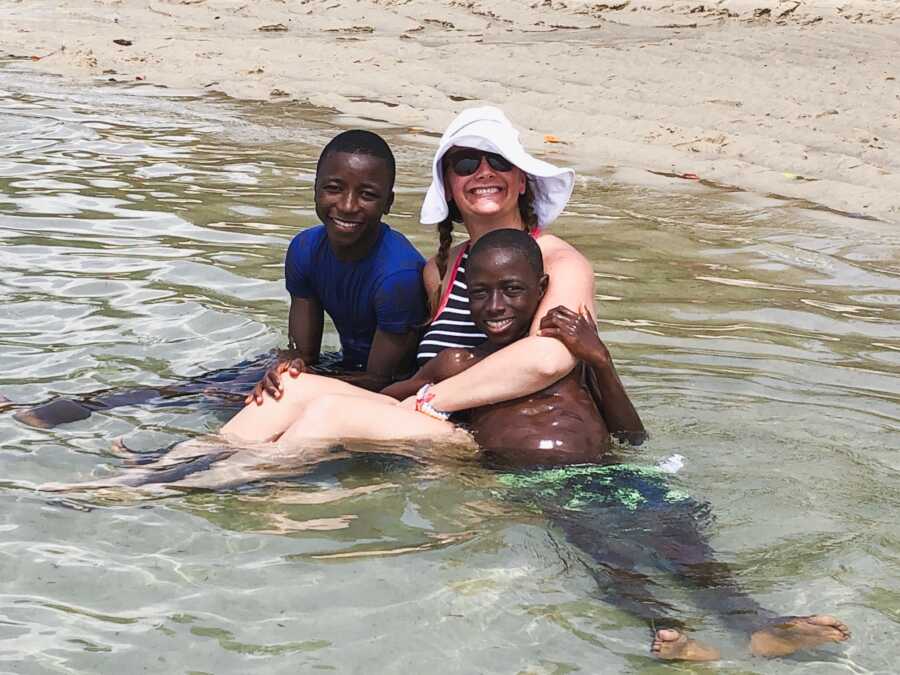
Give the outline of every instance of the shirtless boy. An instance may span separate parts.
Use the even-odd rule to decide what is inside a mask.
[[[315,185],[315,210],[322,224],[299,232],[290,244],[285,261],[285,283],[291,298],[289,317],[289,349],[282,352],[278,363],[266,373],[246,402],[261,402],[265,391],[280,398],[280,374],[289,370],[294,376],[319,360],[325,312],[331,317],[339,333],[342,350],[341,368],[352,373],[341,377],[356,385],[376,391],[412,370],[419,326],[425,318],[425,298],[421,280],[424,259],[404,236],[381,221],[389,211],[394,199],[395,161],[389,146],[379,135],[363,130],[350,130],[337,135],[325,146],[318,160]],[[17,419],[32,426],[49,427],[86,418],[94,411],[199,393],[218,384],[215,376],[203,376],[191,382],[165,387],[106,392],[76,400],[60,399],[16,414]]]
[[[466,425],[491,463],[525,466],[602,462],[609,449],[610,434],[638,445],[645,438],[644,428],[616,373],[608,352],[597,336],[595,325],[585,309],[579,315],[564,307],[557,307],[543,319],[541,334],[561,340],[581,362],[573,372],[547,388],[529,396],[486,406],[452,417]],[[515,229],[496,230],[482,237],[470,251],[468,265],[470,307],[474,323],[487,337],[487,341],[474,349],[445,349],[423,366],[413,378],[387,387],[382,393],[401,400],[418,392],[418,410],[443,419],[445,415],[427,405],[428,386],[458,374],[492,353],[527,335],[534,315],[548,285],[539,248],[530,236]]]
[[[609,449],[610,434],[636,444],[645,438],[644,428],[587,313],[557,307],[541,320],[541,335],[560,339],[581,362],[573,373],[537,394],[449,416],[429,405],[428,386],[459,373],[490,353],[527,335],[534,314],[547,286],[539,248],[528,234],[513,229],[492,231],[479,239],[468,254],[467,277],[473,322],[488,336],[487,343],[473,349],[446,349],[423,366],[411,379],[391,385],[381,392],[385,405],[354,403],[354,396],[334,395],[316,401],[276,444],[282,451],[302,448],[327,438],[366,438],[371,416],[379,418],[378,428],[392,427],[396,435],[452,438],[457,429],[449,420],[465,423],[486,457],[494,464],[531,467],[549,465],[558,468],[524,474],[524,483],[539,487],[543,511],[579,550],[592,557],[604,599],[646,620],[653,629],[652,653],[661,659],[706,661],[719,658],[718,650],[687,637],[682,625],[651,594],[652,583],[639,569],[654,560],[696,589],[704,607],[718,614],[727,625],[750,636],[751,650],[759,656],[781,656],[826,643],[849,639],[848,626],[831,616],[780,617],[765,609],[741,589],[728,567],[718,562],[700,527],[693,500],[681,496],[673,501],[660,476],[644,475],[623,465],[603,467],[616,461]],[[619,491],[637,494],[642,506],[610,507]],[[417,416],[390,401],[416,395]],[[577,494],[569,503],[558,496],[567,492]],[[579,464],[568,474],[562,464]],[[611,529],[611,514],[620,520]]]

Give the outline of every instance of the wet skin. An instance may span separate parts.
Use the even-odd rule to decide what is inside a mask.
[[[609,447],[609,432],[584,382],[584,364],[558,382],[532,395],[479,408],[469,413],[469,424],[477,441],[492,462],[507,465],[530,465],[599,462]],[[514,251],[494,249],[486,252],[469,264],[469,297],[473,321],[488,337],[488,344],[477,350],[473,362],[527,335],[535,312],[547,286],[547,276],[538,277],[523,256]]]
[[[584,380],[585,368],[581,365],[560,381],[535,394],[465,412],[467,426],[491,463],[507,466],[526,466],[600,462],[609,448],[609,432]],[[400,398],[415,391],[423,383],[441,381],[467,369],[493,352],[527,335],[535,312],[546,290],[548,279],[546,275],[538,276],[523,255],[514,250],[490,249],[469,260],[468,273],[470,308],[473,321],[488,337],[486,344],[474,349],[445,349],[412,379],[385,389],[382,393]]]

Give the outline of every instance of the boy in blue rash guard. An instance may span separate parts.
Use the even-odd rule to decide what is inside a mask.
[[[262,404],[264,392],[277,399],[282,394],[281,375],[287,371],[294,376],[319,359],[325,311],[332,318],[341,339],[343,368],[357,373],[340,377],[366,389],[378,390],[412,369],[418,334],[417,328],[425,318],[426,306],[421,277],[424,259],[403,235],[390,229],[380,218],[388,213],[394,198],[395,161],[388,144],[375,133],[353,129],[338,135],[324,147],[317,165],[315,188],[316,213],[323,224],[298,233],[289,246],[285,261],[285,281],[291,300],[289,319],[289,349],[266,374],[246,401]]]
[[[387,143],[375,133],[353,129],[338,135],[327,144],[318,159],[315,188],[316,212],[322,224],[298,233],[290,244],[285,261],[286,287],[291,296],[289,323],[289,349],[281,352],[279,362],[267,371],[245,402],[261,403],[264,391],[278,399],[281,395],[280,375],[288,370],[294,376],[319,360],[325,312],[331,317],[339,333],[342,349],[342,369],[355,372],[334,375],[368,389],[378,390],[412,371],[419,327],[425,319],[426,305],[421,279],[424,259],[406,238],[381,222],[392,206],[396,162]],[[242,364],[237,367],[204,375],[171,385],[108,390],[71,399],[59,399],[15,413],[19,422],[45,428],[89,418],[93,411],[138,404],[162,405],[211,390],[226,397],[229,391],[245,393],[259,378],[259,370],[249,370],[253,364]]]

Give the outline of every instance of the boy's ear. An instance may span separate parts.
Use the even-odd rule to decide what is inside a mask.
[[[545,295],[549,282],[549,274],[543,274],[540,278],[538,284],[541,298]]]
[[[385,204],[383,211],[383,215],[386,215],[390,213],[390,209],[394,201],[395,197],[393,190],[392,190]]]

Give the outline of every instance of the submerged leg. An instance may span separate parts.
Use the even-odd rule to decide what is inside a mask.
[[[725,623],[734,630],[751,633],[750,644],[753,653],[762,656],[782,656],[830,642],[844,641],[850,637],[849,627],[830,615],[813,615],[805,617],[780,617],[770,610],[764,608],[742,588],[728,565],[716,559],[716,555],[701,530],[699,521],[683,508],[676,508],[664,516],[653,519],[662,526],[650,540],[678,577],[692,584],[694,598],[700,606],[720,616]]]
[[[166,456],[144,464],[127,466],[123,472],[110,478],[76,483],[46,483],[38,486],[37,490],[49,492],[63,492],[92,490],[121,487],[139,487],[151,485],[166,485],[181,482],[187,477],[200,472],[207,472],[213,465],[223,461],[235,454],[236,450],[219,445],[214,447],[207,444],[200,453],[196,447],[191,453],[187,451],[179,457]]]
[[[577,509],[565,509],[561,524],[571,542],[602,566],[608,562],[612,547],[621,547],[623,538],[627,538],[632,551],[631,561],[654,564],[690,584],[695,600],[700,607],[720,617],[728,627],[751,635],[751,648],[756,655],[783,656],[798,650],[848,639],[851,632],[843,623],[831,616],[781,617],[763,607],[743,590],[727,564],[720,562],[702,531],[701,525],[707,514],[707,508],[681,494],[669,490],[664,478],[649,471],[617,467],[593,467],[594,475],[589,477],[590,471],[570,477],[566,485],[567,493],[576,495]],[[679,630],[658,631],[652,649],[664,657],[665,647],[686,644]],[[598,531],[598,522],[601,527],[615,526],[614,531]],[[615,515],[604,519],[604,510]],[[582,527],[573,527],[572,521],[580,523]]]
[[[654,597],[653,588],[656,584],[650,577],[638,571],[642,563],[647,564],[648,552],[630,538],[628,529],[620,530],[621,520],[593,512],[583,513],[550,508],[545,511],[551,522],[562,529],[568,541],[591,558],[588,568],[597,582],[601,597],[606,602],[646,622],[653,633],[650,650],[653,655],[664,660],[707,661],[717,660],[721,655],[716,648],[687,636],[683,623],[672,614],[674,607]]]
[[[51,428],[59,425],[87,419],[95,408],[67,399],[56,399],[49,402],[29,409],[16,412],[13,416],[18,422],[37,428]]]
[[[200,394],[209,391],[218,398],[228,398],[233,396],[230,392],[215,392],[207,386],[191,381],[175,385],[106,391],[80,397],[76,399],[57,398],[43,404],[15,413],[14,418],[21,423],[38,428],[49,428],[89,418],[93,412],[108,410],[120,407],[166,402]]]
[[[190,396],[203,395],[207,398],[226,400],[243,399],[265,372],[267,363],[271,361],[271,355],[264,355],[251,361],[246,361],[233,367],[209,372],[199,376],[166,385],[102,390],[78,396],[72,399],[60,398],[15,413],[14,418],[24,424],[39,428],[51,428],[56,426],[86,419],[94,412],[126,406],[150,404],[164,405],[168,402]]]

